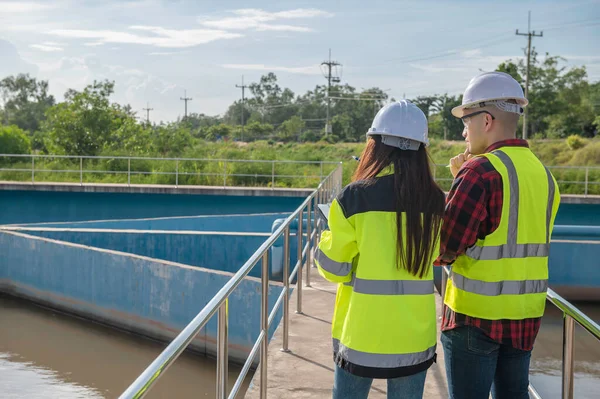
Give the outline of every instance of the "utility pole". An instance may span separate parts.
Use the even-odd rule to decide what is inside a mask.
[[[149,119],[149,115],[150,111],[151,111],[154,109],[149,107],[149,103],[147,103],[147,108],[143,108],[144,112],[145,110],[147,114],[147,118],[146,120],[148,125],[150,124]]]
[[[187,93],[188,92],[184,91],[184,97],[179,99],[185,102],[185,111],[184,118],[187,118],[187,105],[188,101],[192,101],[192,98],[188,98],[187,96]]]
[[[531,11],[529,11],[528,16],[528,29],[527,33],[520,33],[518,29],[516,31],[516,35],[526,36],[528,37],[527,58],[526,80],[525,95],[526,99],[528,96],[529,85],[530,69],[531,43],[533,37],[543,37],[543,31],[538,34],[534,31],[532,32],[530,28],[531,16]],[[523,139],[527,140],[528,136],[528,107],[524,107],[523,130]]]
[[[245,109],[244,105],[245,101],[245,89],[249,86],[244,85],[244,77],[242,74],[242,84],[241,86],[236,84],[236,88],[241,88],[242,92],[241,113],[241,127],[242,125],[241,139],[243,142],[244,130],[244,115]]]
[[[320,64],[327,66],[327,73],[325,76],[328,82],[327,95],[327,105],[326,128],[326,135],[331,133],[330,114],[330,93],[331,83],[340,83],[340,78],[334,74],[332,74],[332,69],[333,67],[335,72],[335,67],[343,65],[331,59],[331,49],[329,49],[329,59]]]

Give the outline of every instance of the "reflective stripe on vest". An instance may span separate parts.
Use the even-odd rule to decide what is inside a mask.
[[[427,361],[435,356],[436,347],[435,345],[421,352],[402,354],[388,354],[361,352],[347,347],[338,340],[333,338],[333,343],[334,353],[340,356],[344,359],[354,364],[367,367],[386,368],[391,368],[404,367],[416,365]]]
[[[351,282],[344,283],[344,285],[353,287],[353,292],[362,294],[379,295],[428,295],[434,293],[435,288],[433,280],[373,280],[357,278],[353,275]]]
[[[549,194],[546,225],[547,231],[546,238],[546,242],[541,244],[517,244],[517,237],[519,205],[519,188],[517,172],[511,159],[502,151],[497,150],[491,153],[496,155],[506,167],[509,179],[510,195],[507,244],[496,246],[487,246],[483,247],[475,245],[466,250],[466,255],[472,259],[481,260],[495,260],[507,258],[547,257],[549,253],[550,241],[549,233],[553,206],[555,189],[553,180],[549,170],[545,167],[548,180]]]
[[[542,293],[547,291],[548,285],[547,280],[529,280],[517,281],[513,280],[494,282],[487,282],[470,279],[461,275],[456,273],[452,273],[452,281],[455,287],[461,290],[481,295],[491,296],[504,295],[516,295],[536,293]]]
[[[317,249],[315,259],[321,267],[324,270],[334,275],[339,276],[346,276],[351,273],[352,268],[352,264],[348,262],[338,262],[331,259],[324,253],[319,249]]]
[[[541,244],[517,244],[517,236],[519,209],[519,190],[518,177],[515,166],[510,157],[499,149],[491,153],[496,155],[506,167],[508,176],[510,191],[510,200],[508,212],[508,235],[506,244],[497,246],[474,246],[466,250],[466,256],[476,260],[492,260],[534,257],[547,257],[549,253],[550,241],[550,228],[555,190],[555,185],[549,170],[545,168],[548,180],[549,195],[546,222],[546,242]],[[492,282],[470,279],[453,271],[451,275],[452,282],[455,287],[464,291],[485,296],[510,295],[516,295],[538,293],[543,293],[547,291],[548,285],[547,279],[541,280],[509,280]]]

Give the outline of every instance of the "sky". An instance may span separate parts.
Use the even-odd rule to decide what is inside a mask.
[[[17,73],[26,73],[49,82],[50,92],[60,101],[68,88],[81,89],[95,80],[110,79],[116,82],[114,101],[130,104],[141,118],[148,103],[151,109],[150,118],[153,122],[173,120],[184,114],[183,96],[191,97],[187,111],[214,115],[223,114],[233,101],[240,98],[242,75],[246,84],[258,81],[263,73],[276,72],[281,87],[289,87],[298,95],[326,83],[321,66],[331,49],[333,59],[342,64],[338,71],[342,82],[358,88],[379,87],[396,99],[432,94],[460,94],[471,78],[482,71],[494,70],[503,60],[523,58],[527,38],[515,34],[516,29],[526,33],[528,26],[528,11],[531,11],[531,29],[544,34],[532,40],[538,53],[563,56],[567,67],[586,65],[590,81],[600,81],[600,0],[564,1],[449,1],[409,0],[279,1],[100,0],[0,1],[0,78]]]

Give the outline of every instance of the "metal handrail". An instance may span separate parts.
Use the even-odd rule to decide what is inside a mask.
[[[222,176],[223,180],[223,186],[227,186],[227,177],[238,177],[271,178],[271,186],[275,187],[275,178],[317,179],[322,180],[324,175],[323,170],[323,165],[336,165],[340,162],[325,161],[262,160],[225,159],[221,158],[212,159],[206,158],[188,158],[124,156],[84,156],[62,155],[20,154],[0,154],[0,158],[31,158],[31,168],[0,168],[0,172],[14,172],[31,173],[31,184],[35,184],[35,173],[54,173],[79,174],[79,184],[83,185],[83,176],[90,173],[99,174],[127,175],[127,185],[131,185],[131,176],[142,175],[140,176],[151,175],[175,176],[175,187],[179,186],[179,176],[215,177]],[[600,181],[590,181],[589,171],[600,170],[599,166],[547,166],[551,170],[580,170],[584,172],[584,180],[556,180],[560,184],[571,184],[579,187],[583,186],[583,194],[587,196],[591,187],[600,185]],[[321,166],[319,175],[282,175],[275,174],[275,164],[292,164]],[[127,170],[87,170],[83,168],[83,160],[127,160]],[[140,161],[138,160],[175,162],[174,171],[139,171],[131,170],[131,161]],[[36,169],[36,159],[63,159],[79,161],[79,170],[64,168],[60,170],[48,169]],[[271,174],[259,173],[228,173],[227,165],[234,163],[271,164]],[[186,172],[180,170],[180,162],[204,162],[223,163],[223,172]],[[449,177],[436,177],[436,171],[437,167],[442,171],[447,170],[446,165],[435,164],[433,172],[436,182],[450,182],[454,180]]]
[[[574,328],[575,322],[582,327],[595,338],[600,341],[600,325],[592,320],[584,313],[549,287],[547,293],[547,301],[563,312],[563,348],[562,371],[562,399],[573,399],[574,377]],[[451,272],[449,266],[443,266],[444,272],[442,275],[442,281],[440,293],[443,300],[446,289],[447,279]],[[529,387],[529,392],[535,399],[541,399],[541,396],[530,382]]]
[[[302,233],[303,215],[306,209],[307,215],[315,214],[317,202],[331,200],[342,188],[342,163],[338,165],[285,221],[257,250],[165,349],[120,396],[121,399],[142,398],[180,355],[212,317],[218,312],[217,365],[217,399],[229,398],[233,399],[239,391],[256,355],[260,351],[260,398],[266,399],[267,383],[268,330],[276,313],[283,304],[283,351],[288,351],[289,319],[289,298],[290,284],[294,277],[298,277],[296,286],[298,295],[297,312],[301,314],[302,298],[302,268],[304,264],[304,257],[308,258],[316,240],[318,232],[307,229],[306,246],[302,245],[304,237]],[[228,363],[227,349],[228,345],[228,297],[261,259],[262,261],[261,290],[261,331],[229,395],[227,395]],[[269,316],[268,312],[268,289],[269,285],[268,268],[269,250],[282,235],[284,236],[284,288]],[[298,260],[291,274],[289,268],[289,248],[290,224],[298,218]],[[310,269],[307,265],[306,272],[308,286]],[[308,226],[310,226],[310,216],[308,216]]]
[[[129,156],[82,156],[60,155],[16,154],[0,154],[0,158],[31,158],[30,168],[19,167],[15,168],[0,168],[0,172],[22,172],[31,173],[31,183],[36,184],[36,173],[54,173],[79,174],[79,184],[83,186],[83,174],[127,175],[127,185],[131,186],[131,177],[136,175],[147,176],[151,175],[166,176],[175,176],[175,186],[179,187],[179,176],[214,177],[222,176],[223,181],[223,187],[227,187],[227,177],[234,177],[270,178],[271,187],[275,188],[275,178],[317,179],[321,182],[324,176],[324,165],[337,165],[341,162],[323,161],[266,160],[224,159],[218,158],[214,159],[202,158],[168,158]],[[136,171],[131,169],[131,160],[159,161],[175,162],[174,171]],[[84,169],[84,160],[127,160],[127,170],[106,170]],[[63,159],[79,161],[79,169],[36,169],[36,159]],[[289,165],[304,165],[315,166],[319,168],[319,174],[301,175],[275,174],[275,168],[276,164]],[[180,162],[202,162],[223,163],[222,172],[188,172],[180,170]],[[271,173],[229,173],[227,166],[235,163],[266,164],[271,166]]]

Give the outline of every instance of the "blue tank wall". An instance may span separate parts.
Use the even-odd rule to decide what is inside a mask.
[[[571,204],[561,203],[559,209],[555,222],[555,225],[577,225],[596,226],[600,226],[600,204]]]
[[[170,340],[185,327],[231,277],[231,273],[219,272],[104,250],[93,249],[73,244],[56,242],[12,232],[0,231],[0,290],[108,324],[160,339]],[[247,277],[229,298],[229,331],[231,356],[240,361],[245,359],[260,331],[260,280]],[[201,333],[194,343],[194,350],[214,355],[217,332],[216,315]],[[280,285],[272,284],[269,288],[269,302],[271,310],[282,289]],[[269,332],[271,337],[281,317],[280,310]]]
[[[1,191],[0,196],[0,224],[5,224],[102,220],[147,218],[181,216],[292,212],[305,200],[297,197],[275,197],[233,196],[166,194],[137,194],[35,191]]]

